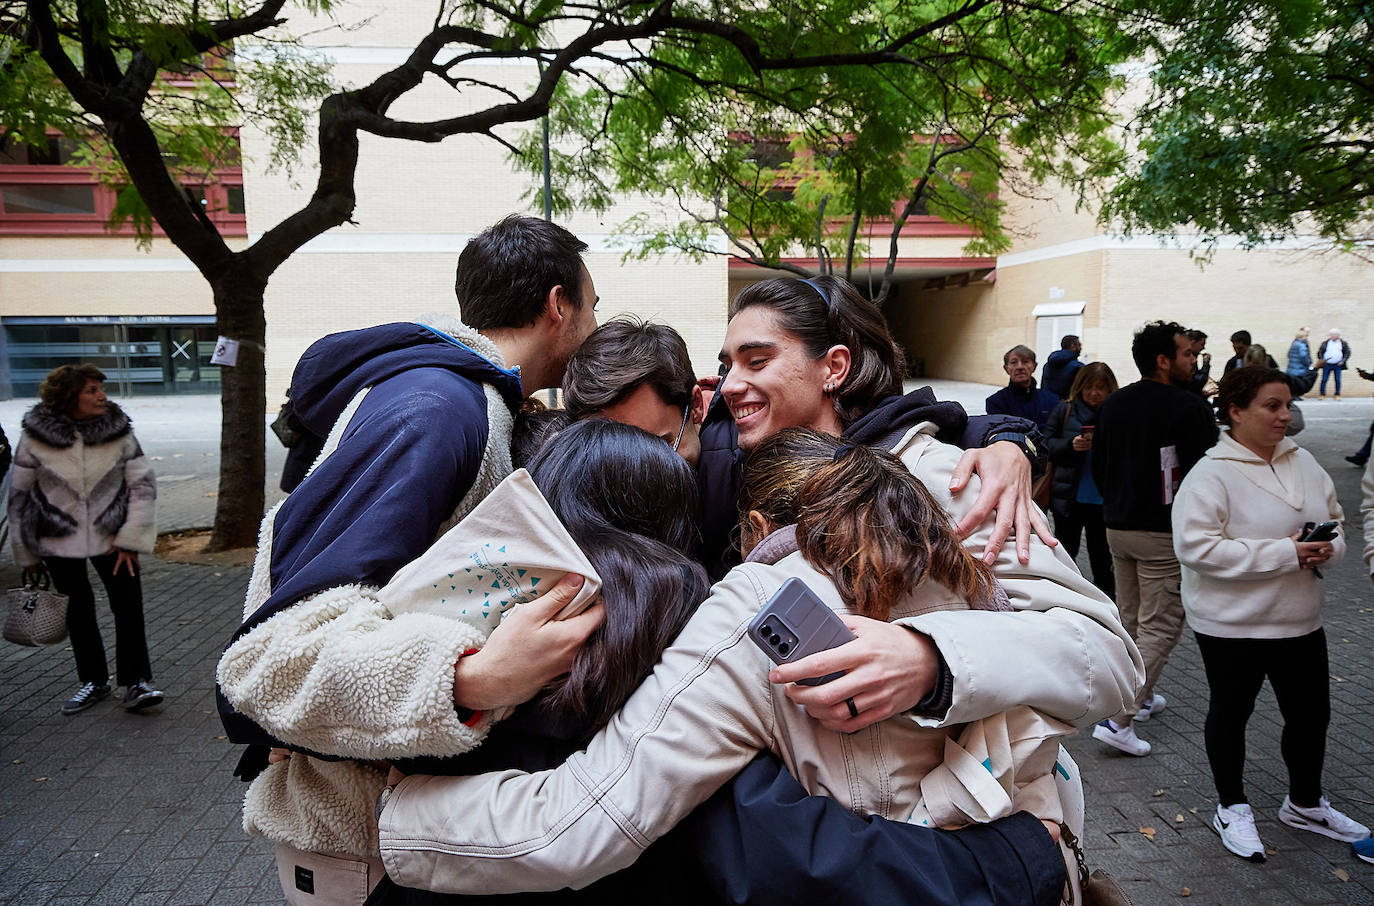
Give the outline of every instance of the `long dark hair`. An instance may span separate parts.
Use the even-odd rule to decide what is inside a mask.
[[[961,594],[976,607],[991,609],[994,593],[993,578],[985,565],[962,546],[947,513],[924,485],[892,453],[862,445],[849,445],[830,435],[810,429],[788,428],[765,439],[750,452],[743,468],[739,506],[742,522],[756,510],[777,527],[796,523],[799,550],[810,565],[831,577],[845,605],[861,615],[886,621],[892,604],[928,577]]]
[[[579,651],[567,680],[544,693],[537,705],[555,715],[577,714],[588,721],[587,737],[606,724],[650,672],[664,650],[710,590],[706,571],[689,556],[698,544],[696,480],[688,464],[663,441],[639,429],[601,418],[580,420],[558,432],[530,461],[528,468],[537,486],[602,578],[606,618]]]
[[[800,339],[809,355],[818,359],[836,344],[849,348],[851,359],[850,372],[834,393],[833,404],[842,424],[848,426],[867,413],[883,398],[901,393],[905,366],[904,356],[893,340],[881,311],[862,297],[856,288],[843,278],[828,275],[813,278],[808,282],[793,278],[776,278],[749,285],[737,295],[730,307],[730,318],[747,308],[763,305],[777,312],[779,326]]]

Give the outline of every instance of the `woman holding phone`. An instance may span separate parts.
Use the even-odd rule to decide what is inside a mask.
[[[1078,556],[1081,536],[1086,532],[1088,552],[1094,584],[1110,597],[1115,597],[1115,578],[1103,518],[1103,498],[1092,477],[1091,466],[1093,432],[1100,406],[1119,386],[1113,372],[1105,363],[1093,362],[1079,369],[1073,381],[1068,398],[1058,405],[1044,429],[1049,458],[1055,469],[1051,490],[1051,504],[1057,537],[1071,559]]]
[[[1330,708],[1327,648],[1322,622],[1324,587],[1319,568],[1342,559],[1346,545],[1340,526],[1344,517],[1332,481],[1312,456],[1284,434],[1291,420],[1291,387],[1283,372],[1259,365],[1234,369],[1223,378],[1216,399],[1219,419],[1228,429],[1184,479],[1172,510],[1174,545],[1182,570],[1182,601],[1202,656],[1211,695],[1204,729],[1206,748],[1219,800],[1213,824],[1227,850],[1250,861],[1264,862],[1265,854],[1244,789],[1245,729],[1266,676],[1272,685],[1284,721],[1281,748],[1290,786],[1277,814],[1282,823],[1351,843],[1368,837],[1370,829],[1333,808],[1322,794],[1321,778]],[[1313,538],[1309,527],[1334,522]]]

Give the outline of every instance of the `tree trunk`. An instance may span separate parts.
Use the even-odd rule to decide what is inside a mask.
[[[221,278],[212,282],[219,336],[239,341],[237,363],[232,367],[222,365],[220,471],[214,529],[206,551],[217,551],[256,545],[265,502],[265,341],[264,282],[251,275],[245,259],[239,257]]]

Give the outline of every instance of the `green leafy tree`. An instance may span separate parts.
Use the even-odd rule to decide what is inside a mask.
[[[288,9],[287,0],[228,0],[212,7],[188,0],[0,0],[0,127],[36,142],[50,126],[106,141],[122,171],[114,179],[133,188],[120,209],[137,218],[143,210],[198,269],[212,289],[220,333],[241,341],[238,365],[223,372],[221,471],[212,549],[252,544],[263,507],[265,394],[263,293],[273,273],[307,241],[350,219],[361,133],[429,143],[462,133],[498,138],[498,126],[536,121],[555,107],[560,138],[559,170],[569,177],[579,161],[599,178],[569,181],[561,198],[606,206],[615,194],[648,187],[681,195],[685,211],[702,201],[727,213],[665,232],[699,243],[713,223],[735,242],[755,243],[761,261],[793,244],[784,230],[836,252],[825,224],[827,217],[863,217],[903,197],[897,188],[911,186],[910,210],[996,210],[989,197],[1007,147],[1025,155],[1031,172],[1045,170],[1078,143],[1101,143],[1100,95],[1109,82],[1102,63],[1120,53],[1121,36],[1101,26],[1095,6],[1070,0],[1047,12],[1035,2],[798,0],[780,5],[741,0],[516,0],[450,0],[436,5],[432,28],[402,64],[358,88],[330,93],[317,104],[317,180],[310,200],[243,249],[228,245],[182,182],[211,158],[224,124],[266,115],[275,127],[280,158],[303,140],[306,104],[322,90],[322,74],[277,38],[291,13],[329,13],[328,0]],[[733,135],[805,135],[818,175],[803,179],[796,163],[795,209],[775,203],[775,179]],[[391,116],[392,106],[428,78],[456,91],[499,92],[497,103],[417,121]],[[204,61],[251,37],[278,51],[273,65],[243,67],[230,90]],[[528,85],[493,85],[470,77],[465,63],[526,60],[539,75]],[[182,92],[159,75],[203,70],[196,92]],[[631,178],[636,154],[657,180]],[[1043,94],[1032,91],[1031,79],[1051,80]],[[1012,99],[980,107],[983,96]],[[886,108],[910,108],[907,120]]]
[[[558,207],[607,208],[622,196],[638,194],[661,202],[622,225],[637,240],[631,254],[643,256],[678,250],[698,259],[717,254],[805,275],[813,270],[786,258],[814,256],[821,271],[838,271],[850,278],[863,257],[887,258],[882,277],[869,291],[880,305],[890,293],[900,231],[912,215],[929,213],[977,229],[967,251],[992,255],[1008,246],[998,193],[1026,188],[1052,174],[1076,181],[1110,172],[1118,160],[1105,97],[1118,83],[1111,70],[1140,46],[1097,4],[1067,2],[1050,9],[1034,3],[835,2],[754,8],[749,24],[819,64],[803,69],[748,69],[738,56],[714,53],[708,41],[694,37],[657,47],[627,79],[585,72],[561,85],[552,116]],[[883,65],[845,65],[844,57],[876,46],[889,53]],[[523,145],[521,159],[538,167],[534,134]]]
[[[1200,232],[1210,250],[1221,235],[1237,235],[1249,246],[1287,237],[1317,234],[1344,249],[1368,254],[1374,247],[1374,129],[1374,6],[1353,0],[1195,0],[1184,2],[1152,0],[1140,11],[1157,17],[1151,27],[1140,29],[1150,48],[1149,95],[1136,112],[1133,127],[1138,143],[1125,175],[1110,189],[1102,217],[1133,232],[1169,232],[1182,225]]]

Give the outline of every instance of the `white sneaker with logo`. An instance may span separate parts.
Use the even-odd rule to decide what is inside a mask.
[[[1139,738],[1134,732],[1133,725],[1129,723],[1124,727],[1118,727],[1112,720],[1104,720],[1093,729],[1093,737],[1128,754],[1139,757],[1147,755],[1152,751],[1150,743]]]
[[[1134,719],[1137,721],[1147,721],[1154,715],[1165,709],[1167,705],[1167,701],[1164,696],[1153,692],[1150,700],[1140,709]]]
[[[1301,808],[1291,803],[1290,799],[1286,796],[1279,810],[1279,817],[1282,822],[1292,827],[1317,833],[1340,841],[1352,843],[1370,837],[1370,829],[1333,808],[1325,797],[1321,797],[1318,806],[1311,808]]]
[[[1228,807],[1218,805],[1213,821],[1213,827],[1219,834],[1225,848],[1236,855],[1253,862],[1262,863],[1266,861],[1264,846],[1257,832],[1253,811],[1248,804],[1243,803]]]

